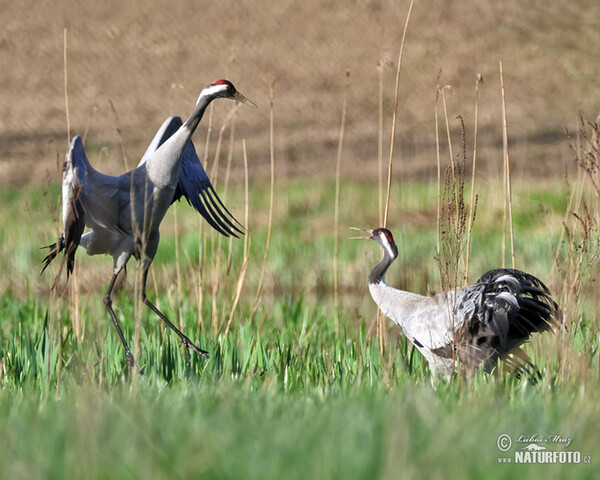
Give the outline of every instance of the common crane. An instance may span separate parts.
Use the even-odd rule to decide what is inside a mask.
[[[123,345],[129,366],[133,366],[134,360],[112,307],[111,294],[117,278],[133,254],[142,268],[139,289],[141,300],[173,330],[178,334],[183,345],[208,358],[208,352],[198,347],[146,298],[146,285],[149,268],[156,254],[159,242],[159,226],[171,204],[183,196],[207,221],[216,230],[225,236],[243,234],[244,230],[219,199],[197,155],[191,139],[208,105],[217,98],[230,98],[255,108],[253,103],[237,91],[230,81],[220,80],[203,88],[189,118],[184,122],[178,117],[170,117],[163,123],[137,167],[121,176],[111,176],[100,173],[91,166],[86,156],[81,138],[74,137],[67,152],[63,171],[62,192],[63,232],[56,243],[48,246],[49,252],[44,261],[42,273],[59,253],[64,252],[68,276],[72,273],[77,246],[85,248],[88,255],[107,254],[113,256],[113,273],[104,298],[104,302]],[[84,234],[85,226],[92,230]]]
[[[397,256],[398,250],[390,231],[382,227],[371,230],[362,229],[368,236],[355,238],[375,241],[383,248],[383,259],[372,270],[368,279],[369,291],[374,301],[385,315],[401,328],[404,334],[426,359],[431,370],[441,376],[449,376],[460,364],[461,371],[472,371],[481,367],[488,372],[494,370],[498,360],[502,359],[518,373],[530,370],[533,366],[525,354],[519,347],[530,338],[533,333],[552,330],[558,318],[558,309],[547,287],[537,278],[530,274],[514,269],[500,268],[488,271],[473,285],[460,287],[431,297],[396,289],[385,283],[384,275]]]

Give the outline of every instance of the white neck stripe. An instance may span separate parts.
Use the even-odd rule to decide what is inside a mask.
[[[199,96],[197,101],[196,104],[198,104],[201,98],[214,95],[220,92],[226,91],[229,85],[225,84],[221,84],[219,85],[211,85],[203,89]]]
[[[391,245],[388,240],[386,236],[382,231],[379,235],[382,240],[383,247],[387,250],[388,253],[391,258],[395,258],[395,256]]]

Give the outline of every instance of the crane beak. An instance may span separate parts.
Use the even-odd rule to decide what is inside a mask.
[[[233,99],[237,101],[245,104],[251,107],[256,108],[258,107],[251,101],[243,95],[240,93],[236,91],[236,92],[233,97]]]
[[[367,229],[352,227],[350,227],[350,229],[364,232],[369,234],[369,236],[351,237],[350,238],[350,239],[359,240],[370,240],[373,233],[373,229]]]

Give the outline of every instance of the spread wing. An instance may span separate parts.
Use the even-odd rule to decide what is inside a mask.
[[[235,219],[220,199],[210,181],[196,152],[193,142],[189,140],[182,153],[182,159],[178,182],[173,200],[173,202],[183,197],[197,210],[214,229],[225,236],[244,234],[243,226]],[[139,165],[144,164],[153,153],[184,124],[179,116],[172,116],[166,120],[158,131],[142,158]]]
[[[63,220],[68,217],[67,204],[73,196],[76,202],[75,207],[84,213],[84,221],[86,226],[96,229],[104,229],[125,235],[129,234],[131,226],[121,220],[126,211],[129,204],[130,172],[118,177],[103,174],[95,170],[89,163],[80,137],[76,136],[72,141],[66,156],[63,178]],[[70,192],[77,192],[76,198]]]
[[[126,234],[120,220],[123,204],[127,202],[127,191],[123,192],[119,187],[122,183],[127,182],[128,173],[121,177],[114,177],[102,174],[92,168],[86,156],[81,137],[75,135],[67,151],[63,170],[62,191],[62,203],[63,233],[55,244],[48,246],[50,251],[44,260],[43,272],[54,258],[61,252],[65,252],[68,275],[73,271],[75,253],[80,242],[82,234],[86,226],[97,229],[107,229],[111,231]]]

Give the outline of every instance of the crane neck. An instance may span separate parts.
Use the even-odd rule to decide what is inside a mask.
[[[175,188],[178,182],[181,163],[181,156],[187,144],[200,122],[208,105],[217,97],[214,95],[205,95],[201,94],[192,113],[179,129],[161,145],[147,161],[147,167],[148,177],[154,185],[161,186],[167,186]]]
[[[381,261],[374,267],[370,273],[368,281],[370,285],[376,285],[381,283],[385,283],[385,274],[389,267],[395,259],[395,257],[390,256],[389,252],[384,247],[384,255]]]
[[[201,93],[199,98],[193,111],[190,116],[183,125],[190,133],[189,134],[190,137],[196,129],[204,114],[206,109],[211,102],[217,97],[213,95],[203,94]]]

